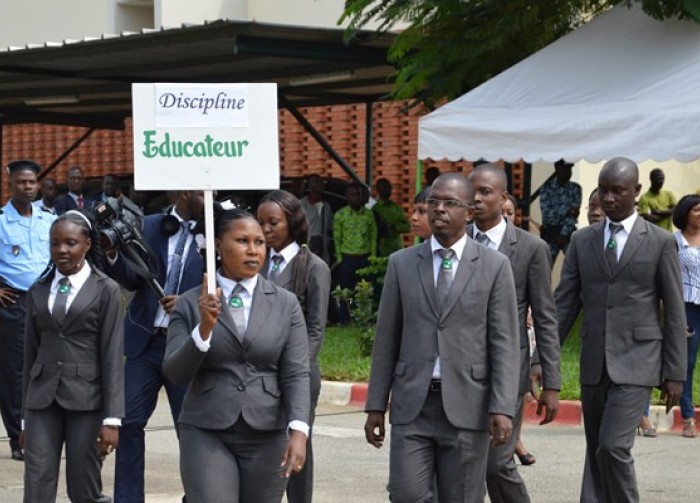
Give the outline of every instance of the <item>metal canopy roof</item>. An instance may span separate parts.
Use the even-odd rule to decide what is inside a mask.
[[[38,45],[0,50],[0,124],[35,122],[105,128],[123,128],[123,118],[131,116],[131,82],[277,82],[281,96],[293,107],[365,102],[385,99],[391,88],[390,76],[395,69],[386,61],[387,50],[393,40],[393,35],[359,32],[350,45],[343,44],[343,30],[310,28],[221,20],[204,24],[103,36],[99,38]]]

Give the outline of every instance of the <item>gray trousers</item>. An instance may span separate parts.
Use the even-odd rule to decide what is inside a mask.
[[[310,378],[311,400],[310,423],[309,421],[310,430],[306,445],[306,457],[304,468],[298,473],[290,476],[286,491],[288,503],[311,503],[313,494],[313,474],[314,472],[312,439],[313,425],[315,418],[315,411],[319,398],[321,386],[321,381],[320,368],[316,365],[312,365]]]
[[[439,502],[462,503],[483,502],[485,494],[486,463],[489,439],[486,431],[458,429],[452,426],[445,415],[442,403],[441,393],[430,391],[422,410],[414,421],[405,425],[392,425],[391,434],[390,469],[388,489],[392,503],[427,503],[433,501],[435,476]]]
[[[518,472],[514,457],[516,445],[522,428],[522,413],[524,405],[524,397],[522,394],[518,399],[515,415],[513,419],[513,428],[512,435],[507,444],[496,448],[489,448],[486,482],[489,498],[492,503],[529,503],[530,499],[524,481]]]
[[[101,496],[101,462],[99,458],[97,440],[103,418],[102,411],[72,411],[63,409],[55,402],[47,408],[40,410],[25,410],[25,448],[24,503],[43,503],[55,501],[56,495],[62,449],[65,442],[67,494],[72,503],[93,503]]]
[[[283,475],[281,464],[287,443],[285,430],[262,431],[253,429],[240,418],[234,426],[224,430],[207,430],[184,424],[179,424],[180,458],[181,477],[188,503],[280,503],[288,480]]]
[[[581,385],[582,408],[587,448],[580,502],[591,503],[614,503],[639,502],[639,497],[633,459],[631,451],[634,444],[636,428],[647,406],[651,388],[643,386],[621,385],[613,383],[606,372],[598,385]]]

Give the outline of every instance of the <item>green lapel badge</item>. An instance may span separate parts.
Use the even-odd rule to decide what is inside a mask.
[[[448,270],[452,269],[452,261],[448,259],[443,259],[441,265],[442,269]]]
[[[241,298],[237,296],[230,298],[228,303],[230,307],[237,308],[243,307],[243,303]]]
[[[70,285],[68,284],[66,285],[60,285],[58,291],[58,293],[62,294],[66,294],[69,293],[70,289]]]

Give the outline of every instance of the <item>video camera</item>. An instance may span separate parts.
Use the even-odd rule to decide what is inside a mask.
[[[115,248],[122,252],[131,263],[132,267],[137,274],[144,278],[160,299],[165,295],[163,289],[157,281],[158,263],[154,254],[144,239],[141,232],[144,216],[142,211],[131,201],[123,196],[120,201],[111,197],[94,208],[94,213],[98,228],[100,239],[100,244],[103,249],[111,249]]]
[[[125,245],[140,237],[140,232],[143,222],[143,212],[132,202],[125,198],[122,202],[111,197],[94,208],[95,218],[99,227],[100,243],[103,248],[115,248],[121,245]]]

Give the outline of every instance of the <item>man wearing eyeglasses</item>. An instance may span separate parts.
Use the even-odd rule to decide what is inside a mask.
[[[368,442],[378,448],[384,443],[385,413],[391,392],[391,445],[388,489],[392,503],[433,501],[435,474],[438,500],[448,502],[483,502],[489,437],[493,446],[505,445],[511,434],[518,393],[519,348],[516,303],[513,276],[507,259],[497,252],[478,245],[465,235],[465,223],[473,213],[474,190],[470,182],[460,174],[450,173],[438,177],[427,200],[432,238],[420,245],[399,251],[390,256],[380,304],[367,399],[365,433]]]

